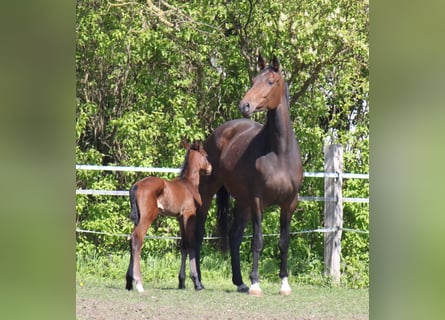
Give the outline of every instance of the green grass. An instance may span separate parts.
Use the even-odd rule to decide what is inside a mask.
[[[142,294],[135,291],[127,292],[124,288],[124,281],[101,279],[89,276],[78,278],[76,286],[78,319],[118,319],[126,317],[128,319],[213,319],[323,319],[368,319],[368,291],[364,289],[331,288],[302,285],[293,285],[293,295],[284,297],[278,294],[279,283],[262,282],[263,297],[259,298],[237,293],[229,281],[208,282],[204,291],[195,292],[190,283],[186,290],[176,290],[176,279],[160,282],[153,282],[145,283],[145,290]]]
[[[367,289],[351,289],[340,285],[332,286],[327,281],[315,280],[320,285],[308,284],[307,278],[291,277],[290,282],[293,291],[291,296],[283,297],[278,294],[280,283],[277,275],[276,281],[266,280],[260,281],[264,297],[258,298],[235,292],[236,288],[231,282],[230,260],[226,256],[205,257],[202,262],[203,280],[206,289],[199,292],[194,291],[191,280],[187,278],[185,290],[177,290],[177,275],[179,268],[179,257],[174,254],[167,254],[162,259],[148,256],[144,261],[142,268],[145,292],[141,293],[134,291],[129,292],[125,290],[125,273],[128,266],[128,255],[100,257],[78,257],[76,278],[77,319],[240,319],[368,319],[369,310],[368,305],[369,294]],[[249,263],[243,270],[243,275],[247,284]]]

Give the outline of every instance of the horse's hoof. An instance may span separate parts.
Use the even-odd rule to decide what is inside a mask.
[[[249,291],[249,289],[244,283],[238,286],[237,287],[237,292],[245,293]]]
[[[144,290],[142,284],[136,284],[136,287],[137,291],[141,293],[145,291]]]
[[[254,285],[253,283],[248,291],[248,294],[252,296],[261,297],[263,294],[261,289],[258,283],[255,283]]]
[[[279,293],[281,295],[287,296],[291,294],[291,289],[288,283],[288,279],[287,277],[283,277],[281,281],[281,285]]]
[[[251,289],[249,289],[248,293],[250,296],[261,297],[263,296],[263,294],[261,290]]]
[[[182,289],[180,290],[185,289],[185,285],[180,285],[179,284],[178,289]]]
[[[279,292],[280,295],[287,296],[291,295],[291,290],[289,289],[290,290],[285,290],[281,289]]]

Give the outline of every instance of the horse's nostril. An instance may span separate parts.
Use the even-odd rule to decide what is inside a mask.
[[[243,106],[243,111],[247,113],[248,112],[250,108],[250,104],[249,103],[245,103]]]

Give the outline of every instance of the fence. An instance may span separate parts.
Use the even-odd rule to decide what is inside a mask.
[[[342,197],[342,179],[369,179],[369,174],[342,173],[343,161],[343,150],[341,145],[327,145],[324,150],[325,157],[324,162],[324,172],[304,172],[304,177],[324,178],[324,196],[300,196],[299,201],[325,201],[324,212],[325,227],[312,230],[305,230],[293,232],[290,234],[298,234],[314,232],[320,232],[324,233],[324,256],[325,274],[331,277],[335,281],[340,281],[340,275],[341,237],[343,231],[363,233],[369,233],[367,231],[352,229],[343,227],[343,202],[364,203],[369,203],[369,198],[360,198]],[[134,172],[167,173],[179,173],[180,169],[176,168],[160,168],[117,166],[76,165],[77,170],[125,171]],[[124,190],[106,190],[76,189],[76,195],[99,195],[128,196],[130,191]],[[76,232],[103,234],[114,236],[130,236],[126,234],[110,234],[105,232],[77,229]],[[148,236],[145,238],[168,239],[180,239],[180,237],[165,237]],[[278,236],[278,234],[269,234],[263,236]],[[217,239],[217,237],[206,237],[206,239]]]

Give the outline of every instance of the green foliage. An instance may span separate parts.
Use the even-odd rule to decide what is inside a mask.
[[[344,172],[369,173],[368,2],[338,0],[258,1],[139,1],[125,2],[117,1],[77,0],[76,5],[77,12],[76,75],[77,84],[76,99],[76,164],[180,167],[185,153],[180,144],[181,139],[205,139],[213,129],[225,121],[240,117],[236,107],[257,73],[256,60],[258,51],[266,58],[276,55],[279,59],[290,90],[290,112],[295,132],[301,147],[305,171],[323,171],[323,145],[336,142],[344,146]],[[128,218],[130,209],[127,197],[95,196],[78,195],[76,205],[76,228],[126,235],[131,232],[132,225]],[[322,273],[323,233],[292,235],[289,258],[289,269],[294,276],[310,279]],[[369,282],[369,235],[344,232],[342,242],[342,271],[351,286],[367,286]],[[142,173],[86,171],[77,170],[77,188],[86,189],[128,190],[133,182],[144,177]],[[105,254],[126,252],[129,244],[125,237],[77,233],[77,251],[82,254]],[[323,202],[301,202],[292,222],[292,231],[309,230],[323,226]],[[344,227],[363,230],[369,230],[369,205],[344,203]],[[264,277],[275,277],[278,271],[278,237],[266,237],[261,266]],[[149,239],[144,243],[143,254],[145,258],[153,254],[165,255],[177,251],[178,241]],[[343,187],[345,197],[369,197],[369,184],[367,180],[347,179]],[[148,235],[180,235],[176,219],[159,218],[150,229]],[[263,217],[264,234],[279,233],[278,210],[270,207]],[[323,192],[323,179],[306,178],[300,194],[321,196]],[[241,253],[243,261],[250,261],[250,238],[243,241]],[[213,207],[206,228],[208,236],[216,231]],[[215,241],[204,242],[203,256],[214,254]],[[256,114],[254,119],[264,123],[264,114]],[[172,174],[164,174],[164,178],[173,178]],[[251,234],[250,225],[245,234]]]

